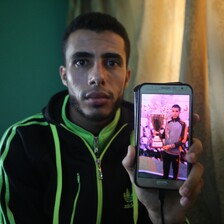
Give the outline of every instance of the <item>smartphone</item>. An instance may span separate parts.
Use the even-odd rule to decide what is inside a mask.
[[[187,179],[191,166],[186,160],[186,154],[192,142],[192,129],[193,97],[193,90],[190,85],[183,83],[143,83],[134,88],[135,140],[135,146],[137,151],[136,156],[135,182],[139,187],[165,189],[175,190],[179,189],[183,182]]]

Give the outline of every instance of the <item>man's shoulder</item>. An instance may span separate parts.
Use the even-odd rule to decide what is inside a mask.
[[[41,125],[46,125],[46,120],[43,115],[42,113],[38,113],[36,114],[35,114],[31,116],[29,116],[15,123],[8,128],[10,129],[14,129],[18,127],[26,127],[32,125],[40,124]]]
[[[38,114],[33,115],[26,118],[17,122],[12,125],[6,130],[1,138],[2,140],[2,142],[10,142],[14,139],[18,139],[16,141],[20,139],[31,139],[28,141],[32,141],[34,138],[38,138],[40,136],[44,136],[46,133],[46,128],[49,124],[44,117],[42,113],[38,113]]]
[[[46,120],[42,113],[38,113],[28,117],[15,123],[8,128],[8,130],[11,130],[16,131],[18,129],[26,130],[30,130],[30,128],[35,129],[37,127],[41,127],[48,126],[49,124]]]
[[[185,121],[180,119],[180,122],[182,126],[186,125]]]

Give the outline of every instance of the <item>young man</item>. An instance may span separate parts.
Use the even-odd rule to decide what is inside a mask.
[[[1,212],[0,223],[32,224],[99,223],[151,223],[150,219],[155,223],[161,223],[160,205],[158,199],[158,190],[136,188],[133,181],[135,150],[130,144],[133,136],[133,105],[123,100],[123,92],[130,78],[130,71],[127,66],[130,52],[130,45],[127,34],[123,26],[113,17],[99,13],[89,13],[75,18],[67,29],[64,38],[64,49],[65,64],[59,68],[62,82],[68,90],[55,95],[41,113],[26,119],[12,126],[4,135],[1,142],[1,163],[0,178]],[[202,150],[201,142],[196,139],[188,156],[188,161],[195,164],[188,180],[183,185],[179,192],[167,193],[164,209],[166,223],[184,223],[186,212],[201,190],[203,167],[196,162]]]
[[[178,176],[179,169],[180,155],[181,151],[180,148],[187,140],[187,127],[185,122],[180,119],[179,114],[180,116],[181,109],[179,105],[175,103],[172,107],[172,117],[168,122],[165,129],[165,143],[163,147],[164,150],[162,154],[163,158],[163,162],[164,178],[168,179],[169,178],[170,166],[172,163],[173,175],[173,179],[176,180]]]

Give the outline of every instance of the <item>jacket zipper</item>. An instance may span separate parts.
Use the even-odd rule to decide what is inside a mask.
[[[101,181],[103,179],[103,175],[101,165],[101,160],[99,158],[99,138],[96,136],[94,136],[94,151],[96,158],[96,162],[98,169],[98,176]]]
[[[98,187],[98,201],[97,218],[96,223],[101,223],[102,213],[103,201],[102,196],[103,198],[102,189],[102,181],[103,177],[101,165],[101,162],[99,148],[99,140],[98,136],[94,136],[94,149],[93,149],[95,156],[96,160],[95,160],[97,168],[98,174],[97,189]]]

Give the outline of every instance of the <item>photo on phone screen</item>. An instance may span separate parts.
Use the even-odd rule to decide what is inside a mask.
[[[178,188],[182,181],[186,180],[189,172],[189,165],[185,157],[191,143],[191,127],[192,101],[192,89],[187,85],[158,85],[154,86],[144,85],[139,89],[138,100],[139,104],[136,107],[136,113],[138,116],[136,124],[138,125],[137,134],[137,181],[138,185],[157,187],[172,188]]]

